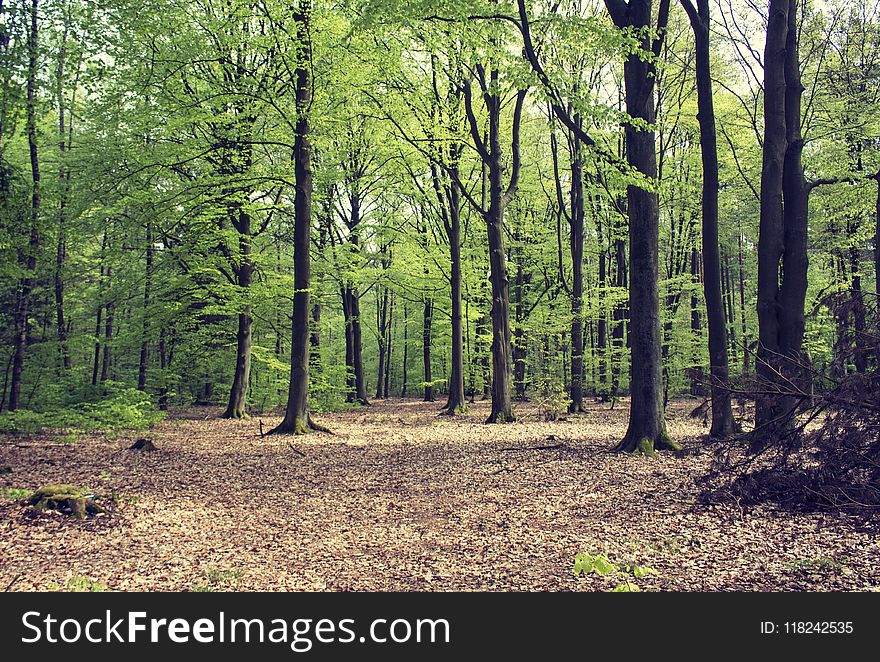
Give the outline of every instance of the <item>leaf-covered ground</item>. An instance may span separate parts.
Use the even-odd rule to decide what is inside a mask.
[[[627,405],[592,405],[586,414],[543,423],[528,402],[519,408],[521,423],[483,426],[487,405],[477,402],[464,417],[437,417],[438,404],[393,400],[355,411],[320,416],[335,435],[259,437],[259,420],[219,421],[216,410],[200,408],[176,413],[149,433],[159,450],[150,453],[127,450],[136,436],[0,437],[0,465],[12,468],[0,477],[0,590],[82,589],[91,586],[113,590],[530,590],[610,590],[622,583],[621,575],[575,577],[571,570],[575,553],[605,554],[613,563],[646,565],[658,572],[634,581],[644,590],[878,590],[880,553],[875,520],[852,516],[784,513],[767,507],[745,510],[736,505],[700,506],[693,480],[707,468],[709,455],[701,451],[702,423],[686,417],[694,401],[672,403],[669,430],[686,451],[650,459],[607,452],[624,433]],[[72,483],[116,499],[119,505],[109,516],[81,521],[59,514],[33,514],[8,488],[33,489],[45,483]],[[266,415],[262,420],[267,430],[279,420]]]

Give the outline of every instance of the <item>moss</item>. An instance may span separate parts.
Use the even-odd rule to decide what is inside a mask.
[[[645,436],[636,443],[634,451],[647,456],[652,457],[655,455],[655,447],[654,440]]]
[[[654,457],[658,451],[670,450],[674,451],[681,450],[681,446],[672,440],[664,429],[655,440],[648,437],[644,437],[637,439],[629,435],[622,440],[613,450],[619,452],[636,453],[650,457]]]
[[[656,450],[665,450],[678,451],[683,449],[677,442],[673,441],[666,431],[664,430],[660,435],[655,445]]]
[[[506,414],[503,412],[499,412],[491,415],[486,421],[487,424],[495,424],[512,423],[516,420],[514,414]]]
[[[28,500],[29,504],[38,510],[52,510],[69,513],[81,520],[90,514],[96,514],[103,511],[93,500],[90,496],[86,495],[83,489],[73,485],[65,484],[53,484],[43,486],[34,491]]]

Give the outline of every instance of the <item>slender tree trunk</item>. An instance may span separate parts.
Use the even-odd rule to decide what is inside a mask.
[[[313,177],[311,160],[310,127],[308,113],[312,96],[310,28],[311,12],[311,1],[305,0],[301,5],[301,13],[295,15],[300,47],[296,77],[296,107],[298,112],[294,144],[294,166],[296,183],[294,205],[294,294],[292,328],[290,385],[284,420],[271,432],[300,434],[315,429],[327,430],[312,422],[308,408],[311,286],[310,241],[311,227],[311,202],[313,186]]]
[[[690,20],[696,43],[696,55],[695,64],[698,99],[698,119],[700,131],[702,174],[702,247],[704,296],[706,301],[711,384],[712,420],[710,435],[720,437],[731,436],[735,428],[728,387],[729,369],[727,350],[727,329],[722,302],[718,226],[718,191],[719,183],[717,143],[710,60],[710,9],[709,0],[697,0],[696,10],[689,0],[681,0]]]
[[[584,362],[583,307],[583,292],[584,288],[583,271],[585,210],[583,184],[583,162],[579,151],[581,143],[576,136],[572,136],[573,154],[572,153],[570,196],[571,202],[570,231],[570,248],[572,260],[571,311],[572,312],[571,333],[571,357],[570,396],[569,413],[584,412],[583,395]],[[575,121],[580,125],[580,117],[576,116]],[[603,261],[599,269],[605,269]]]
[[[352,289],[350,296],[350,305],[352,314],[351,321],[352,355],[354,374],[355,398],[361,405],[370,405],[366,393],[366,382],[362,354],[362,333],[360,307],[360,298],[356,289]]]
[[[597,322],[596,339],[596,350],[598,366],[598,378],[597,393],[601,401],[606,401],[608,396],[607,353],[607,316],[606,305],[607,279],[607,254],[604,248],[600,248],[599,260],[599,278],[597,300],[599,317]]]
[[[486,217],[490,263],[490,279],[492,294],[491,318],[492,322],[492,381],[491,385],[492,405],[488,423],[503,423],[513,421],[510,382],[511,334],[509,319],[509,286],[506,255],[504,243],[504,212],[500,134],[501,100],[496,90],[487,95],[489,116],[489,151],[490,160],[488,164],[489,208]],[[492,84],[497,85],[498,72],[492,71]]]
[[[94,356],[91,382],[93,386],[97,385],[100,365],[101,351],[101,346],[100,335],[102,331],[102,314],[104,309],[104,305],[100,301],[96,312],[95,333]],[[104,271],[103,267],[100,268],[100,277],[103,282]]]
[[[700,311],[699,300],[695,289],[691,293],[690,299],[691,311],[691,335],[699,341],[702,335],[702,321]],[[696,359],[699,357],[699,352],[695,352],[694,369],[694,373],[691,379],[691,394],[695,396],[701,396],[705,394],[705,386],[704,388],[705,377],[702,367]],[[701,274],[701,264],[700,260],[701,256],[696,247],[693,247],[691,254],[691,276],[693,287],[696,288],[700,284]]]
[[[615,400],[620,394],[620,379],[621,365],[625,360],[624,353],[627,310],[627,302],[621,301],[615,303],[613,311],[612,344],[612,373],[611,396]],[[614,239],[615,255],[615,287],[618,293],[628,288],[628,273],[625,241],[621,239]]]
[[[512,351],[514,375],[514,391],[517,401],[526,402],[526,345],[525,332],[523,326],[525,314],[523,298],[523,293],[525,277],[522,261],[522,248],[519,248],[519,255],[515,256],[516,268],[516,273],[514,277],[513,300],[514,308],[514,325],[512,345]]]
[[[143,319],[141,345],[138,374],[138,390],[145,391],[149,356],[150,306],[152,295],[152,279],[154,252],[151,221],[146,222],[146,239],[145,274],[143,304]]]
[[[104,340],[102,354],[100,382],[105,382],[111,375],[110,371],[112,364],[112,343],[114,335],[114,321],[115,305],[109,300],[105,305],[105,317]],[[105,276],[109,284],[112,271],[110,266],[105,267]]]
[[[158,347],[159,358],[161,377],[158,398],[158,408],[163,411],[168,409],[168,389],[166,381],[167,378],[166,371],[170,366],[169,357],[166,344],[166,333],[164,328],[160,329]]]
[[[408,310],[405,302],[404,304],[403,309],[403,345],[402,368],[402,383],[400,393],[400,397],[402,398],[406,396],[408,384]]]
[[[750,364],[751,348],[750,346],[747,326],[745,296],[745,274],[744,263],[745,263],[742,232],[738,232],[738,275],[740,311],[740,319],[741,335],[743,346],[743,377],[747,376],[750,371]]]
[[[54,278],[54,286],[56,313],[56,327],[63,370],[71,369],[67,323],[65,319],[64,298],[64,267],[66,256],[66,216],[70,185],[70,172],[65,162],[66,154],[69,145],[64,98],[65,62],[67,55],[67,44],[70,25],[70,4],[66,9],[60,46],[57,58],[56,77],[56,98],[58,114],[59,184],[58,229]],[[73,124],[73,103],[71,103],[70,132],[72,138]]]
[[[101,261],[99,267],[98,304],[96,313],[95,334],[94,356],[92,376],[91,382],[93,386],[97,385],[100,366],[101,350],[102,316],[104,309],[107,305],[104,301],[105,297],[105,267],[104,265],[106,258],[107,234],[106,229],[102,236],[101,257]]]
[[[386,339],[385,343],[386,347],[385,362],[384,381],[382,397],[388,399],[390,391],[391,381],[392,352],[393,348],[393,323],[394,301],[393,293],[389,293],[388,316],[386,328]]]
[[[40,235],[39,230],[41,195],[41,180],[38,151],[36,116],[36,92],[38,68],[38,0],[31,1],[27,38],[28,64],[26,116],[27,133],[32,179],[29,238],[27,247],[19,252],[19,260],[24,268],[25,274],[20,282],[17,294],[14,318],[14,352],[8,409],[15,412],[21,404],[21,393],[23,373],[28,338],[30,306],[37,265],[37,255],[40,245]]]
[[[850,269],[852,276],[851,281],[854,335],[854,364],[858,373],[866,373],[868,366],[868,356],[865,346],[866,316],[861,280],[861,272],[859,250],[854,240],[850,244]]]
[[[388,308],[388,289],[377,285],[377,345],[378,349],[376,397],[378,399],[382,398],[383,390],[385,380],[386,358],[387,326]],[[384,291],[380,297],[379,291]]]
[[[461,210],[460,193],[454,179],[458,176],[457,166],[453,166],[455,176],[449,186],[449,225],[447,237],[449,244],[451,268],[450,273],[452,349],[448,399],[444,409],[450,415],[463,412],[465,408],[464,385],[464,366],[463,343],[461,239],[461,229],[460,214]],[[453,158],[457,159],[457,153],[453,153]]]
[[[875,274],[875,292],[880,298],[880,171],[874,177],[877,184],[877,191],[875,203],[875,221],[874,225],[875,229],[874,236],[874,252]]]
[[[424,384],[424,402],[432,402],[435,400],[433,384],[431,352],[431,345],[433,309],[433,301],[427,297],[424,301],[423,312],[422,342],[423,358]]]

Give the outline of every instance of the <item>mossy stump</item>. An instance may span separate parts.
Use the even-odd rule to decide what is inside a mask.
[[[89,515],[96,515],[104,510],[95,503],[92,496],[85,494],[82,488],[65,484],[54,484],[40,487],[28,498],[28,503],[37,510],[51,510],[71,515],[79,519],[83,519]]]

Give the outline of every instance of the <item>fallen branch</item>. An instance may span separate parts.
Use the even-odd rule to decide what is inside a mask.
[[[556,443],[558,444],[547,445],[528,447],[512,447],[499,449],[502,451],[507,451],[505,452],[514,451],[551,450],[567,448],[567,445],[563,443]]]

